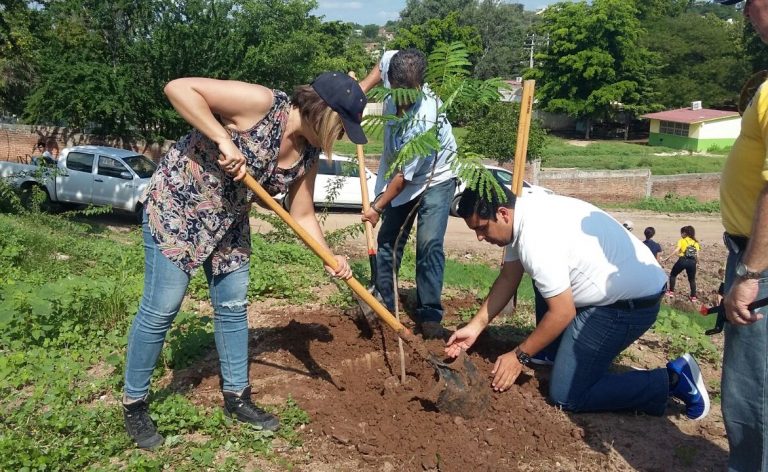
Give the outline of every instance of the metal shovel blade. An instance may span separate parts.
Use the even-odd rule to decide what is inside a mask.
[[[464,352],[452,362],[447,363],[432,355],[427,359],[435,368],[441,381],[438,388],[442,387],[436,402],[437,410],[466,418],[471,418],[479,415],[486,410],[490,401],[490,389],[487,381],[483,379],[475,366]]]

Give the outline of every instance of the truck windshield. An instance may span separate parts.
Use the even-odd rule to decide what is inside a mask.
[[[142,155],[136,155],[123,158],[123,161],[141,178],[150,178],[152,175],[158,166],[150,159]]]

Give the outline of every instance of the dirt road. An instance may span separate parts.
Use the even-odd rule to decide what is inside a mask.
[[[644,211],[607,211],[620,222],[631,220],[634,224],[633,234],[642,240],[644,227],[653,226],[656,230],[655,240],[661,244],[665,251],[670,251],[679,238],[680,227],[691,224],[696,230],[697,237],[703,246],[713,248],[721,247],[724,255],[725,251],[722,245],[722,227],[719,215],[700,215],[690,216],[678,214],[667,214]],[[461,256],[467,254],[488,258],[500,257],[501,249],[484,242],[479,242],[472,231],[468,229],[461,218],[450,217],[445,240],[445,246],[447,254]],[[360,222],[359,213],[351,211],[329,213],[323,227],[327,230],[333,230]],[[347,250],[351,255],[362,257],[366,254],[365,238],[362,236],[348,241]],[[253,221],[254,231],[266,231],[270,228],[268,224],[260,221]]]

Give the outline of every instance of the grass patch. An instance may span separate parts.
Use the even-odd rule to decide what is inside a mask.
[[[708,335],[704,334],[705,330],[712,327],[713,319],[694,313],[689,313],[678,311],[669,307],[662,306],[656,322],[653,326],[654,332],[665,335],[668,339],[670,354],[675,357],[687,352],[692,353],[694,357],[708,361],[717,365],[720,361],[721,354]]]
[[[677,195],[669,194],[662,198],[649,197],[638,201],[620,204],[605,204],[604,207],[609,208],[626,208],[646,210],[662,213],[695,213],[718,214],[720,211],[720,202],[717,200],[706,202],[701,202],[695,198],[690,196],[682,197]]]
[[[554,137],[548,137],[549,141],[543,154],[542,167],[555,168],[573,168],[601,170],[650,169],[653,175],[671,175],[689,173],[716,173],[721,171],[725,161],[725,157],[686,155],[657,156],[656,153],[680,153],[677,149],[611,141],[597,141],[584,146],[578,146],[570,144],[565,139]]]

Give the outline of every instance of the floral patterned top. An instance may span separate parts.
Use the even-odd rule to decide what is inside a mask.
[[[217,275],[231,272],[248,263],[251,251],[249,218],[250,202],[253,196],[243,183],[235,181],[222,170],[216,162],[219,155],[218,146],[199,131],[194,130],[177,142],[162,159],[141,199],[145,206],[150,230],[157,245],[168,259],[186,273],[192,274],[211,256],[213,274]],[[267,115],[246,131],[231,130],[232,140],[245,157],[248,172],[272,195],[286,191],[291,183],[305,174],[307,170],[318,158],[320,150],[308,145],[300,160],[289,169],[282,169],[277,166],[279,148],[291,105],[288,97],[284,92],[273,90],[274,102]]]

